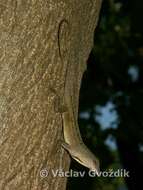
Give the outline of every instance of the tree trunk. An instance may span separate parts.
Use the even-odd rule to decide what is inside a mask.
[[[70,162],[70,158],[66,152],[61,148],[61,142],[63,138],[62,129],[62,122],[61,113],[57,112],[57,97],[63,97],[64,87],[65,81],[67,80],[66,73],[68,69],[71,89],[71,94],[73,98],[73,102],[76,113],[78,109],[78,99],[81,79],[86,66],[86,61],[91,50],[92,46],[95,26],[96,26],[101,3],[101,0],[93,1],[95,0],[68,0],[26,0],[10,0],[8,1],[0,0],[0,190],[44,190],[65,189],[66,185],[66,178],[57,177],[53,177],[51,170],[61,169],[68,170]]]

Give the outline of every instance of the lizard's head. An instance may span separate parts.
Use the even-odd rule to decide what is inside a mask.
[[[82,157],[82,159],[79,158],[79,156],[74,156],[72,155],[73,158],[78,162],[88,168],[89,168],[89,170],[94,172],[98,175],[100,172],[100,164],[98,159],[94,156],[94,159],[93,157],[91,158],[92,157],[86,158],[88,157]]]

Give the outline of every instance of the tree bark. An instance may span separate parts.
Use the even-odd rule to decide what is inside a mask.
[[[67,79],[66,72],[68,70],[71,88],[71,94],[73,98],[74,108],[77,114],[78,108],[78,101],[81,78],[86,67],[86,61],[91,50],[93,41],[94,31],[97,23],[101,0],[93,1],[95,0],[68,0],[70,1],[62,0],[10,0],[8,1],[0,0],[0,190],[42,190],[65,189],[66,185],[66,178],[54,177],[50,171],[48,176],[47,171],[55,170],[60,168],[68,171],[70,162],[70,158],[66,152],[61,148],[61,142],[63,138],[62,129],[62,121],[61,114],[57,111],[56,102],[58,96],[62,98],[64,90],[64,84]]]

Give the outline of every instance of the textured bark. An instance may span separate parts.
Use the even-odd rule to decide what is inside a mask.
[[[62,132],[62,123],[61,114],[56,111],[57,94],[62,97],[64,90],[64,85],[67,78],[65,74],[68,70],[74,106],[77,114],[78,106],[78,98],[81,79],[86,66],[86,61],[92,46],[95,27],[98,19],[98,15],[101,3],[101,0],[85,0],[26,0],[0,0],[0,190],[44,190],[65,189],[66,183],[66,178],[56,177],[55,179],[50,172],[46,177],[40,175],[43,168],[48,170],[61,168],[68,170],[70,162],[69,156],[61,147],[61,141],[63,137]]]

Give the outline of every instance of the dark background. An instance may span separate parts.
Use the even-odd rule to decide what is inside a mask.
[[[92,151],[100,160],[101,166],[101,170],[105,171],[111,168],[116,171],[119,168],[123,168],[130,172],[130,178],[115,177],[111,178],[99,177],[92,178],[87,175],[83,178],[77,178],[73,177],[68,179],[68,185],[67,189],[71,190],[75,189],[104,190],[136,190],[141,189],[142,185],[143,153],[143,34],[143,0],[121,0],[117,1],[113,0],[103,0],[102,8],[98,26],[95,32],[94,46],[88,60],[87,70],[83,77],[80,95],[79,120],[80,129],[82,134],[83,140]],[[88,175],[88,170],[73,160],[70,168],[76,171],[86,171]]]

